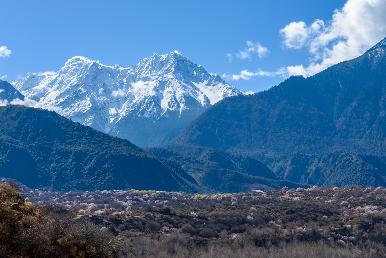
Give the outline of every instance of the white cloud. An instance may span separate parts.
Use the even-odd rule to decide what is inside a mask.
[[[260,58],[262,58],[268,54],[269,52],[268,48],[267,48],[263,46],[258,42],[247,41],[246,43],[246,47],[242,50],[236,55],[238,58],[243,60],[252,58],[252,57],[254,54],[258,56]]]
[[[37,104],[37,102],[30,100],[26,98],[25,100],[21,100],[17,98],[9,102],[9,101],[5,99],[1,99],[0,102],[0,106],[15,105],[21,105],[31,107],[38,107]]]
[[[340,10],[335,10],[330,21],[325,21],[318,19],[307,25],[304,21],[291,22],[280,30],[284,46],[291,49],[297,49],[306,48],[310,55],[309,63],[289,66],[280,68],[275,71],[266,71],[259,69],[256,71],[243,70],[236,74],[231,75],[227,74],[222,75],[225,79],[238,81],[239,80],[250,80],[256,77],[267,76],[279,76],[286,77],[299,75],[310,76],[340,62],[354,58],[362,54],[386,36],[386,0],[347,0],[344,6]],[[246,59],[251,58],[247,51],[248,46],[252,47],[254,43],[249,41],[246,48],[238,53],[237,58]],[[251,53],[257,53],[252,51],[248,51]]]
[[[0,105],[1,107],[9,105],[9,102],[5,99],[0,99]]]
[[[284,78],[286,78],[292,76],[300,76],[305,74],[305,68],[301,65],[297,65],[293,66],[281,67],[275,71],[266,71],[259,69],[255,71],[243,70],[236,74],[228,75],[230,74],[223,74],[222,77],[227,80],[237,81],[242,80],[250,80],[257,77],[269,77],[280,76]]]
[[[331,21],[327,23],[321,20],[315,20],[310,26],[303,22],[293,22],[284,27],[280,32],[283,37],[284,45],[290,48],[298,49],[303,47],[307,48],[311,56],[309,65],[304,68],[304,75],[309,76],[321,71],[337,63],[354,58],[362,54],[368,49],[386,36],[386,0],[347,0],[342,9],[334,11]]]
[[[60,107],[52,106],[48,106],[42,103],[37,102],[37,101],[26,98],[23,99],[25,100],[15,99],[9,102],[4,102],[2,103],[13,105],[20,105],[34,108],[38,108],[45,109],[51,111],[53,111],[63,116],[64,116],[64,112]]]
[[[248,41],[246,41],[246,45],[245,48],[234,54],[228,52],[226,56],[228,60],[230,63],[234,58],[235,57],[242,60],[251,59],[255,54],[258,58],[262,58],[265,57],[269,52],[269,48],[265,47],[258,42]]]
[[[252,95],[256,93],[253,91],[247,91],[242,94],[247,95]]]
[[[6,80],[7,79],[7,75],[0,75],[0,80]]]
[[[64,111],[59,107],[52,106],[48,106],[42,103],[37,102],[37,101],[26,98],[23,100],[17,98],[10,101],[4,99],[0,99],[0,106],[15,105],[19,105],[34,108],[47,109],[45,110],[53,111],[63,116],[64,116]]]
[[[284,39],[284,43],[286,47],[290,48],[299,49],[303,47],[308,37],[308,31],[305,22],[301,21],[299,22],[292,22],[290,23],[280,30],[280,32]]]
[[[305,22],[301,21],[297,22],[292,22],[290,23],[280,30],[280,34],[281,34],[283,38],[284,44],[287,48],[298,49],[302,48],[308,43],[308,39],[314,35],[317,35],[320,31],[324,29],[325,25],[324,21],[317,19],[308,27]]]
[[[12,51],[6,46],[0,46],[0,58],[5,57],[9,57],[11,55]]]
[[[294,66],[288,66],[283,69],[284,68],[279,69],[280,73],[280,75],[284,77],[297,76],[304,75],[306,73],[304,68],[303,65],[296,65]]]
[[[274,76],[274,73],[261,70],[262,69],[259,69],[255,71],[242,70],[237,74],[228,75],[226,74],[222,75],[227,79],[235,81],[244,80],[249,80],[255,77],[265,77]]]

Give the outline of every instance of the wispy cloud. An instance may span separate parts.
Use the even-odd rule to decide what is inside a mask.
[[[227,57],[228,62],[232,62],[233,60],[233,55],[231,53],[227,53],[226,57]]]
[[[268,77],[273,75],[269,72],[264,71],[259,69],[260,70],[254,71],[243,70],[238,73],[239,74],[234,74],[230,76],[230,79],[235,81],[242,80],[249,80],[253,78],[254,77]]]
[[[15,105],[20,105],[28,107],[37,108],[43,108],[48,110],[53,111],[63,116],[64,116],[64,112],[63,111],[60,107],[52,106],[48,106],[42,103],[37,102],[37,101],[26,98],[23,100],[17,98],[10,101],[4,100],[0,100],[0,106]]]
[[[9,57],[12,53],[12,51],[6,46],[0,46],[0,58]]]
[[[283,43],[287,48],[296,49],[306,48],[310,55],[310,62],[305,68],[301,65],[294,66],[294,70],[299,71],[303,70],[303,75],[308,76],[312,75],[325,69],[334,64],[357,57],[386,36],[386,0],[348,0],[341,10],[335,10],[330,21],[326,22],[318,19],[309,25],[302,21],[291,22],[279,31],[283,39]]]
[[[291,76],[300,76],[304,75],[305,71],[305,68],[301,65],[297,65],[293,66],[281,67],[276,70],[272,71],[267,71],[260,69],[258,69],[254,71],[252,71],[245,69],[236,74],[223,74],[222,76],[225,80],[236,81],[245,80],[249,80],[260,77],[273,77],[280,76],[284,78],[287,78]]]
[[[246,43],[246,47],[237,54],[237,57],[243,60],[248,59],[250,59],[253,55],[257,55],[260,58],[262,58],[268,54],[269,52],[268,48],[267,48],[263,46],[258,42],[247,41]]]
[[[258,42],[254,42],[247,40],[244,48],[235,54],[229,53],[226,55],[229,62],[230,62],[235,58],[237,58],[243,60],[251,59],[253,56],[257,56],[258,58],[262,58],[266,56],[269,52],[269,48],[265,47]]]

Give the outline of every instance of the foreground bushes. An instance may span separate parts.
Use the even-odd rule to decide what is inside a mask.
[[[7,183],[0,183],[0,257],[173,257],[179,258],[202,257],[224,258],[237,257],[300,257],[363,257],[374,258],[383,257],[386,252],[386,191],[382,189],[370,189],[284,190],[265,193],[226,195],[192,195],[172,193],[144,191],[128,192],[102,192],[52,193],[47,195],[45,200],[56,203],[61,202],[61,206],[52,206],[47,204],[36,206],[22,198],[14,185]],[[99,201],[98,205],[87,204],[87,201]],[[38,196],[43,196],[40,190]]]
[[[107,232],[86,221],[81,222],[73,220],[70,215],[63,210],[59,210],[48,212],[45,209],[34,207],[28,202],[21,198],[14,186],[7,183],[0,183],[0,257],[111,257],[113,254],[110,243],[111,235]]]

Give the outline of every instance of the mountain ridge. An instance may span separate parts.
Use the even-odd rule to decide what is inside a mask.
[[[59,109],[59,113],[75,121],[112,135],[127,139],[140,146],[155,146],[163,144],[172,138],[190,122],[210,106],[226,97],[236,95],[241,93],[218,76],[209,74],[202,66],[195,64],[178,52],[174,51],[167,54],[161,55],[155,54],[140,61],[137,65],[126,67],[104,65],[97,61],[80,56],[71,57],[57,72],[31,73],[25,77],[13,82],[16,88],[28,98],[38,102],[41,107],[46,108],[54,107]],[[142,131],[145,126],[148,131]]]
[[[32,188],[46,188],[56,190],[65,190],[146,189],[176,191],[197,191],[198,187],[194,179],[189,176],[177,166],[171,163],[166,163],[155,158],[126,140],[110,136],[60,116],[54,112],[45,110],[13,105],[0,107],[0,177],[14,179]]]
[[[259,160],[273,171],[280,179],[308,185],[333,186],[386,186],[386,168],[385,164],[386,148],[386,38],[355,59],[339,63],[319,73],[307,78],[300,76],[291,77],[271,89],[250,96],[234,96],[219,102],[196,119],[178,136],[171,146],[182,148],[207,148],[251,156]]]
[[[335,150],[363,152],[367,154],[384,155],[386,147],[386,78],[385,74],[386,61],[385,50],[386,44],[383,40],[358,58],[335,65],[318,74],[307,78],[299,77],[291,77],[280,84],[266,91],[251,96],[238,96],[226,99],[219,103],[192,122],[179,136],[174,143],[178,145],[192,145],[227,150],[229,149],[254,152],[262,152],[268,154],[284,154],[293,152],[312,153]]]

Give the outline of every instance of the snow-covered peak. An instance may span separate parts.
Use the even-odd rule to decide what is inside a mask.
[[[86,69],[88,70],[93,69],[99,70],[97,69],[113,70],[124,69],[124,68],[118,65],[111,66],[102,64],[99,60],[95,60],[82,56],[74,56],[66,61],[64,65],[58,72],[62,71],[66,72],[70,70],[78,71]]]
[[[161,54],[154,54],[151,56],[143,59],[134,67],[139,76],[151,76],[163,74],[167,74],[169,75],[176,72],[178,66],[191,66],[193,63],[177,51],[173,51],[166,54],[159,55]]]
[[[82,64],[89,64],[89,65],[96,62],[99,63],[99,61],[89,59],[89,58],[82,56],[75,56],[70,58],[66,61],[64,66],[67,66],[81,63]]]
[[[141,60],[138,64],[128,67],[105,65],[98,61],[81,56],[75,56],[66,61],[63,67],[56,72],[36,73],[28,74],[24,77],[14,82],[15,87],[21,91],[25,96],[39,102],[41,106],[54,107],[61,110],[61,114],[74,120],[102,131],[109,132],[113,131],[117,123],[133,123],[132,119],[147,119],[155,122],[175,117],[186,123],[193,119],[211,105],[226,97],[240,94],[237,90],[225,82],[221,77],[208,73],[203,67],[192,62],[176,50],[163,55],[155,54]],[[183,119],[188,115],[190,119]]]
[[[163,80],[175,79],[188,84],[191,83],[201,83],[205,82],[212,85],[219,84],[226,84],[229,86],[220,76],[210,74],[200,65],[194,63],[177,51],[173,51],[164,55],[155,54],[150,57],[144,59],[139,62],[134,68],[138,76],[143,77],[156,77]]]

